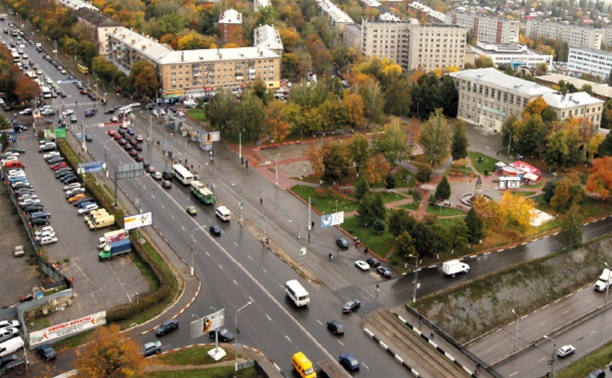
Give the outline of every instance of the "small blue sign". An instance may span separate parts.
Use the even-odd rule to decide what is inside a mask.
[[[79,163],[78,168],[79,173],[92,173],[96,172],[101,171],[104,169],[104,163],[101,161],[93,161],[91,162]]]

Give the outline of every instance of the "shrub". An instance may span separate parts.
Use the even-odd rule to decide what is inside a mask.
[[[420,166],[416,174],[416,178],[421,182],[426,182],[430,181],[433,171],[432,167],[430,165],[426,164]]]
[[[390,175],[388,175],[385,179],[385,188],[388,189],[392,189],[396,187],[396,181],[394,176]]]

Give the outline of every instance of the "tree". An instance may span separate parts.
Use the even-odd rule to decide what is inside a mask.
[[[449,234],[451,241],[451,249],[456,253],[461,255],[465,254],[468,250],[468,227],[464,218],[455,218],[452,222],[449,229]]]
[[[567,124],[559,125],[559,128],[553,131],[546,136],[546,149],[544,155],[544,159],[549,166],[554,170],[562,166],[568,167],[577,164],[580,160],[580,137],[578,132],[578,128],[574,125]]]
[[[439,165],[448,155],[451,142],[451,135],[450,128],[446,119],[442,114],[442,111],[439,107],[435,112],[423,126],[420,133],[420,140],[419,142],[423,148],[426,160],[433,166]]]
[[[407,259],[411,256],[416,256],[417,252],[414,245],[414,240],[412,236],[408,232],[404,231],[399,236],[395,245],[395,250],[403,259]]]
[[[34,99],[40,93],[40,89],[39,85],[30,78],[24,75],[20,80],[17,81],[17,84],[14,90],[14,94],[18,97],[19,101],[28,102]]]
[[[10,143],[9,139],[8,134],[3,132],[3,133],[0,134],[0,143],[3,152],[7,149]]]
[[[451,141],[451,155],[454,161],[462,159],[468,156],[467,150],[469,143],[466,133],[465,124],[459,120],[458,122],[454,122],[452,127],[453,131]]]
[[[213,96],[206,107],[206,114],[214,130],[221,131],[221,135],[230,132],[230,128],[238,103],[232,92],[226,89],[222,89]]]
[[[346,144],[342,142],[338,142],[333,144],[328,152],[323,155],[323,175],[322,179],[329,182],[336,182],[341,178],[347,175],[349,169],[351,164],[350,157]]]
[[[373,195],[372,208],[372,213],[374,217],[375,221],[376,219],[380,219],[382,220],[386,219],[386,213],[387,211],[384,205],[384,204],[381,193],[376,193]]]
[[[523,196],[516,196],[507,190],[503,195],[500,201],[500,207],[506,228],[514,230],[521,235],[525,234],[530,226],[533,208],[533,201],[530,199]]]
[[[608,199],[610,189],[612,189],[612,157],[606,155],[605,157],[596,159],[593,161],[585,188],[587,192],[598,193],[601,199]]]
[[[374,185],[381,182],[391,171],[391,165],[385,159],[382,154],[377,154],[370,158],[366,164],[366,175],[370,185]]]
[[[423,183],[426,182],[430,181],[433,171],[432,167],[428,164],[423,164],[418,166],[418,169],[416,175],[417,180],[418,180]]]
[[[322,177],[324,169],[323,162],[323,153],[325,144],[320,148],[315,145],[316,144],[311,144],[309,148],[303,152],[304,154],[311,165],[311,167],[314,172],[315,176]]]
[[[262,135],[262,129],[265,116],[265,109],[261,100],[259,97],[249,90],[247,90],[242,96],[241,100],[234,109],[234,113],[230,122],[228,132],[234,135],[239,134],[242,130],[242,137],[247,140],[258,140]]]
[[[363,98],[357,94],[351,93],[346,96],[342,99],[342,103],[346,114],[348,125],[353,129],[363,126],[364,120],[364,114],[365,108]]]
[[[367,226],[377,219],[374,215],[372,209],[374,199],[372,193],[368,193],[362,197],[359,203],[358,210],[357,218],[366,226]]]
[[[389,226],[389,230],[393,236],[397,237],[404,232],[412,233],[415,227],[418,222],[414,217],[408,210],[399,208],[401,209],[393,209],[389,215],[388,220]]]
[[[402,76],[401,78],[390,82],[385,92],[384,91],[385,102],[384,111],[388,114],[399,117],[407,115],[408,112],[412,104],[412,99],[410,95],[410,84],[406,78]]]
[[[600,144],[598,148],[598,153],[601,157],[606,156],[612,156],[612,132],[607,134],[605,138]]]
[[[435,194],[434,196],[436,201],[439,200],[447,200],[450,198],[451,194],[451,190],[450,185],[446,176],[443,176],[442,180],[441,181],[436,188]]]
[[[494,229],[503,229],[503,217],[502,212],[500,206],[496,201],[490,200],[483,196],[479,196],[473,200],[472,207],[475,211],[478,216],[481,220],[485,230]]]
[[[550,204],[550,202],[555,193],[557,184],[557,181],[548,180],[546,183],[543,187],[542,192],[543,190],[543,199],[545,203]]]
[[[571,209],[569,208],[577,208],[586,196],[586,194],[578,176],[575,174],[564,178],[556,183],[554,194],[549,201],[552,208],[561,213],[565,213]]]
[[[159,83],[157,77],[156,71],[149,61],[142,59],[135,63],[132,67],[130,74],[129,79],[134,90],[139,94],[150,98],[155,96],[159,89]]]
[[[374,142],[374,150],[378,153],[382,154],[389,163],[397,163],[410,156],[411,152],[411,147],[406,142],[406,135],[402,132],[400,119],[395,117],[390,120],[392,121],[385,125],[382,133],[377,136]]]
[[[362,97],[364,105],[364,114],[367,121],[367,127],[371,123],[375,123],[379,122],[383,115],[384,98],[381,92],[380,86],[376,80],[372,77],[359,87],[358,93]]]
[[[142,374],[145,364],[140,347],[137,343],[122,333],[118,325],[113,324],[108,327],[103,326],[96,328],[92,335],[90,342],[86,344],[83,351],[76,350],[77,358],[75,366],[81,376],[85,376],[95,378],[100,378],[116,376],[122,376],[126,377],[133,376],[139,376]]]
[[[365,178],[361,178],[358,182],[355,191],[355,195],[357,200],[361,200],[365,195],[371,193],[371,190],[370,185],[367,179]]]
[[[370,148],[368,138],[361,134],[355,134],[348,142],[348,147],[350,152],[351,158],[355,165],[357,175],[359,175],[360,170],[363,165],[366,164],[370,157]]]
[[[582,242],[582,225],[577,215],[577,211],[572,207],[569,212],[562,221],[559,233],[557,237],[562,244],[569,249],[574,249],[580,246]]]
[[[377,234],[379,234],[386,229],[386,225],[384,221],[385,220],[378,219],[374,221],[373,227]]]
[[[251,93],[258,97],[262,102],[264,106],[268,106],[274,99],[274,93],[269,89],[267,84],[258,76],[254,82],[250,84]]]
[[[546,135],[546,125],[539,114],[533,114],[525,121],[520,121],[518,124],[518,128],[516,131],[515,139],[517,142],[517,148],[522,154],[529,153],[534,154],[544,143]]]
[[[265,110],[265,115],[263,123],[264,131],[270,139],[281,142],[291,133],[291,126],[289,122],[289,118],[285,109],[285,102],[277,100],[270,103]]]
[[[466,234],[468,242],[471,244],[479,244],[484,237],[483,223],[480,217],[477,213],[473,206],[469,211],[465,219],[467,230]]]

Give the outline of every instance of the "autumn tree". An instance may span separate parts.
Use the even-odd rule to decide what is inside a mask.
[[[351,164],[350,155],[346,143],[341,142],[338,142],[331,144],[331,148],[322,156],[323,171],[323,175],[322,179],[329,182],[336,182],[341,178],[347,175]]]
[[[363,85],[359,86],[358,91],[359,95],[362,97],[364,105],[364,114],[367,121],[366,125],[368,126],[372,123],[377,123],[381,120],[383,115],[384,99],[379,83],[371,76]]]
[[[534,206],[532,200],[523,196],[516,196],[509,191],[506,191],[503,195],[500,201],[500,208],[503,216],[505,227],[514,230],[521,235],[525,234],[530,226],[530,223]]]
[[[206,114],[214,130],[221,131],[222,135],[231,131],[231,125],[237,106],[238,108],[238,102],[232,92],[226,89],[222,89],[213,96],[206,107]]]
[[[271,140],[282,141],[291,133],[291,126],[289,123],[289,118],[284,110],[285,104],[283,101],[277,100],[269,104],[265,111],[265,117],[263,123],[264,131]]]
[[[363,126],[364,120],[364,113],[365,109],[364,105],[363,98],[357,94],[353,93],[350,93],[342,99],[342,102],[347,119],[348,125],[353,129]]]
[[[14,90],[15,95],[17,96],[19,100],[24,102],[28,102],[32,100],[37,97],[40,92],[40,86],[30,78],[24,75],[20,80],[17,81],[17,84]]]
[[[121,333],[118,325],[113,324],[108,327],[100,326],[92,334],[90,342],[85,345],[83,352],[77,349],[76,353],[77,357],[75,368],[79,371],[79,375],[95,378],[100,378],[118,376],[130,377],[139,376],[143,373],[145,362],[138,344]]]
[[[348,147],[350,154],[352,160],[355,166],[358,177],[362,166],[366,164],[370,157],[370,149],[369,142],[366,136],[359,134],[355,134],[348,142]]]
[[[573,206],[563,219],[561,225],[559,233],[557,236],[558,240],[568,249],[574,249],[580,246],[582,242],[582,224],[577,214],[577,211]]]
[[[384,178],[390,173],[391,169],[391,165],[386,160],[382,154],[376,154],[369,159],[366,164],[366,175],[370,185],[374,185],[383,181]]]
[[[452,122],[451,155],[454,161],[462,159],[468,156],[467,150],[469,143],[466,132],[465,125],[462,121]]]
[[[546,148],[544,154],[544,159],[553,171],[562,166],[568,167],[577,164],[580,160],[580,137],[577,125],[573,122],[563,122],[555,125],[550,133],[546,137]]]
[[[502,211],[498,203],[483,196],[478,196],[473,200],[472,207],[482,222],[484,230],[502,229],[503,225],[503,218]]]
[[[383,155],[388,162],[393,163],[398,163],[405,159],[410,157],[411,153],[411,148],[407,143],[405,134],[402,130],[401,123],[401,119],[393,117],[389,123],[385,124],[383,132],[377,135],[374,142],[374,151]]]
[[[304,151],[304,156],[306,157],[310,164],[315,176],[322,177],[324,169],[323,162],[323,151],[324,151],[323,147],[318,147],[314,144],[311,144],[309,148]]]
[[[578,208],[578,206],[586,197],[586,193],[582,184],[579,178],[575,173],[558,181],[555,186],[554,194],[550,199],[550,204],[552,208],[561,213],[565,213],[571,209],[569,208]]]
[[[448,156],[451,143],[451,132],[448,122],[442,113],[442,109],[436,109],[435,113],[430,116],[429,120],[425,123],[421,129],[419,142],[423,148],[426,160],[433,166],[437,166]]]
[[[435,194],[434,197],[436,200],[447,200],[450,198],[451,194],[451,189],[450,185],[446,176],[443,176],[442,180],[441,181],[436,188]]]
[[[133,65],[130,74],[129,78],[132,86],[137,93],[150,98],[155,96],[159,88],[159,84],[155,70],[149,61],[142,59]]]
[[[465,218],[454,218],[448,230],[449,234],[450,242],[452,251],[461,255],[467,253],[468,249],[468,227]]]
[[[523,154],[528,153],[534,154],[544,143],[546,135],[546,125],[539,114],[530,115],[526,120],[519,121],[515,136],[518,150]]]
[[[219,44],[215,37],[211,36],[205,36],[193,31],[192,31],[178,38],[177,47],[178,50],[188,50],[207,49],[214,48],[212,47]]]
[[[600,196],[601,199],[607,199],[612,186],[612,157],[606,155],[605,157],[596,159],[593,161],[585,188],[587,192],[596,193]]]

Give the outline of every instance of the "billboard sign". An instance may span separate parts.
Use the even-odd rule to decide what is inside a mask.
[[[191,323],[191,339],[203,336],[211,331],[218,329],[225,325],[224,317],[225,319],[225,308],[217,311],[202,318],[196,320]]]
[[[55,134],[55,138],[58,139],[65,139],[66,137],[66,129],[64,128],[57,128],[55,129],[54,130]]]
[[[30,332],[29,337],[29,343],[31,349],[39,345],[52,341],[65,338],[94,328],[106,324],[106,311],[102,311],[81,318],[56,325],[37,331]]]
[[[104,170],[104,163],[101,161],[90,161],[92,162],[88,162],[80,163],[78,165],[77,172],[78,174],[89,173],[93,173]]]
[[[322,215],[321,218],[321,228],[342,224],[344,221],[344,211],[333,213],[329,215]]]
[[[217,142],[221,140],[220,135],[220,131],[212,131],[207,134],[207,141],[213,142]]]
[[[124,217],[124,229],[129,230],[152,225],[152,213],[150,212],[145,213]]]

